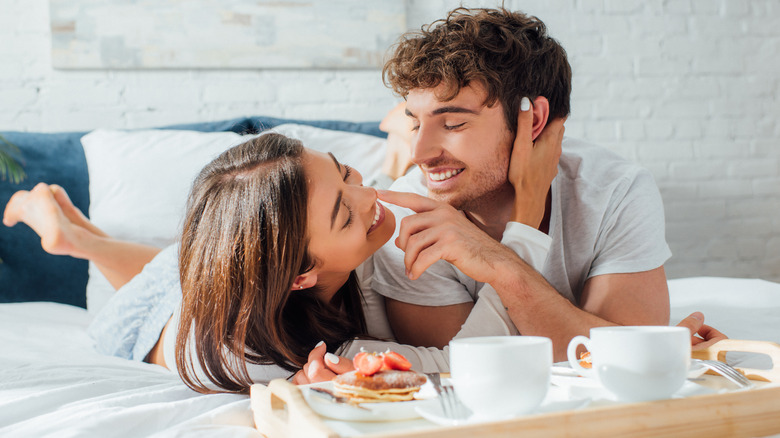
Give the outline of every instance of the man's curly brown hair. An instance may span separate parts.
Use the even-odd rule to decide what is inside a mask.
[[[547,97],[550,107],[549,119],[568,116],[570,111],[571,69],[564,48],[547,34],[546,26],[538,18],[503,8],[493,9],[469,9],[460,7],[451,11],[445,19],[438,20],[416,31],[404,34],[396,45],[392,56],[383,69],[383,81],[397,93],[405,98],[411,89],[429,89],[444,84],[444,90],[437,97],[443,101],[450,100],[473,81],[481,83],[487,90],[486,105],[491,106],[497,101],[502,104],[508,128],[515,134],[520,100],[525,96],[534,99],[539,96]]]

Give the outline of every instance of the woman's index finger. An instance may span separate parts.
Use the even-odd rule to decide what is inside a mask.
[[[390,191],[388,190],[377,190],[377,193],[380,200],[402,207],[411,209],[417,213],[425,212],[432,210],[438,206],[437,202],[429,198],[414,193]]]

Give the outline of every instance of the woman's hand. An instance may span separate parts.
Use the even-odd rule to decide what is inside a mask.
[[[354,367],[351,360],[347,358],[338,356],[327,352],[327,348],[325,342],[320,342],[310,353],[308,357],[308,361],[301,370],[294,375],[292,382],[297,385],[308,384],[332,380],[337,375],[352,371]]]
[[[508,179],[515,189],[515,202],[512,215],[512,221],[522,223],[537,229],[544,218],[547,195],[552,181],[557,174],[559,161],[562,151],[561,147],[564,131],[564,118],[555,119],[548,122],[535,141],[532,137],[534,113],[531,109],[530,100],[524,97],[518,115],[517,133],[513,146],[508,174]]]

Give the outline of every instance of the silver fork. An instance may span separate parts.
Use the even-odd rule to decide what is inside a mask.
[[[459,401],[452,385],[450,384],[442,384],[439,373],[426,373],[426,376],[432,384],[437,394],[444,415],[449,418],[454,419],[464,418],[468,416],[467,408]]]
[[[742,388],[748,388],[752,386],[752,383],[741,373],[729,365],[723,362],[715,360],[710,360],[692,359],[692,361],[716,372]]]

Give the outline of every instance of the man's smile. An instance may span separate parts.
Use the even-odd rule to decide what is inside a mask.
[[[459,174],[465,169],[460,168],[458,169],[449,169],[445,171],[441,171],[433,172],[428,171],[427,173],[430,179],[437,182],[446,180],[451,178]]]

